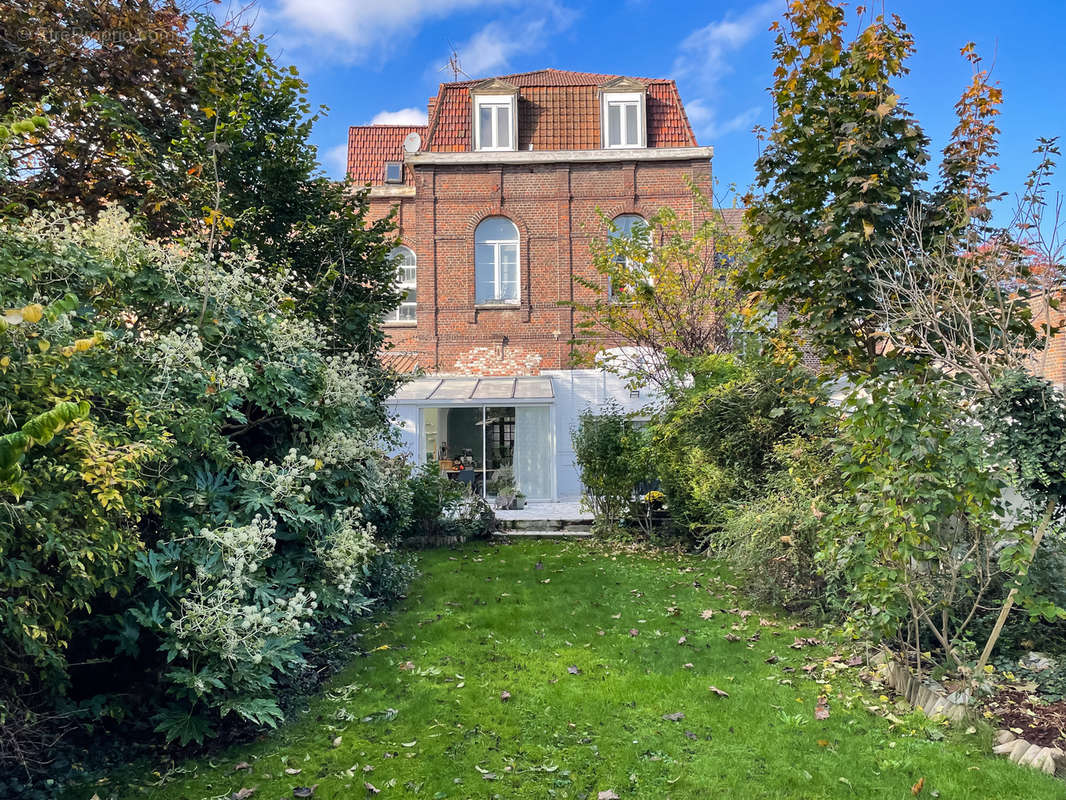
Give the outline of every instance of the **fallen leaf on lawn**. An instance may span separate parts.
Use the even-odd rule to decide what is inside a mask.
[[[918,781],[911,787],[912,795],[917,796],[921,793],[924,787],[924,777],[920,777]]]
[[[483,780],[491,781],[496,779],[496,774],[492,772],[487,772],[482,774]]]
[[[604,630],[598,630],[597,633],[597,635],[602,636],[606,635]]]
[[[251,770],[251,764],[247,762],[240,762],[233,767],[234,771],[245,770]]]
[[[231,794],[232,800],[245,800],[250,797],[256,792],[255,788],[241,788]]]
[[[824,696],[819,698],[814,711],[814,717],[818,720],[824,720],[829,718],[830,714],[827,704],[827,700]]]
[[[534,568],[538,570],[542,570],[543,568],[543,564],[540,560],[535,564]]]
[[[405,743],[401,743],[401,746],[405,748],[411,748],[417,745],[417,740],[413,740]]]
[[[726,692],[713,685],[708,687],[708,690],[721,697],[726,698],[730,695]]]
[[[790,647],[794,649],[800,649],[806,646],[813,646],[822,644],[822,641],[816,638],[810,637],[796,637]]]
[[[766,659],[765,658],[765,663],[770,664],[776,664],[779,660],[779,656],[778,657],[775,653]]]
[[[507,691],[503,691],[500,695],[500,700],[505,702],[511,699],[511,693]]]
[[[819,739],[818,741],[817,739],[817,744],[821,747],[828,747],[829,743],[829,741],[824,739]]]
[[[413,661],[408,661],[401,664],[398,669],[402,670],[407,671],[415,669],[415,665]]]
[[[675,713],[666,714],[662,715],[662,719],[668,721],[673,721],[675,722],[685,718],[684,712],[673,712]]]
[[[631,637],[635,637],[639,635],[639,631],[634,628],[629,630],[629,634]]]
[[[764,627],[771,626],[777,624],[772,620],[760,617],[759,621],[759,625]]]
[[[701,616],[703,620],[709,619],[717,612],[713,609],[706,609],[701,612]]]
[[[575,665],[570,665],[567,669],[568,673],[575,675],[581,674],[581,670]]]
[[[683,635],[683,636],[680,637],[678,641],[678,645],[685,645],[687,641],[687,637]]]
[[[728,641],[733,642],[740,641],[740,637],[732,633],[728,633],[730,634],[726,634],[724,638]]]
[[[694,668],[694,664],[690,663],[686,663],[682,665],[684,669],[692,669]]]
[[[332,740],[331,745],[333,749],[340,747],[342,743],[342,736],[337,736]]]
[[[851,667],[861,666],[864,662],[864,658],[860,655],[855,655],[850,658],[845,662],[846,666]]]
[[[551,578],[549,578],[542,580],[541,583],[545,584],[550,583]]]
[[[292,792],[294,797],[301,798],[312,797],[317,787],[317,783],[309,787],[303,786],[295,787]]]
[[[620,619],[622,615],[620,614],[622,613],[618,613],[611,616],[612,619]]]
[[[620,800],[618,795],[612,790],[606,790],[604,791],[600,791],[597,796],[597,800]]]
[[[299,768],[291,768],[291,767],[284,770],[285,774],[292,776],[299,775],[303,770]]]
[[[380,793],[380,790],[378,789],[372,784],[368,782],[364,782],[364,787],[369,794],[375,795]]]
[[[684,731],[684,735],[691,740],[698,741],[698,736],[694,732],[686,730]]]
[[[746,619],[754,613],[749,610],[741,610],[737,612],[742,620]]]
[[[838,782],[839,782],[853,788],[851,783],[850,780],[845,777],[842,777],[838,778]]]

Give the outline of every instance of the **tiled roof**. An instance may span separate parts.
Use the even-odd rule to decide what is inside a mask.
[[[597,87],[619,76],[548,69],[499,77],[518,88],[518,150],[547,150],[598,149],[601,142]],[[441,85],[429,130],[426,150],[437,152],[466,152],[471,150],[471,87],[481,81],[470,80]],[[674,80],[635,78],[647,86],[647,147],[695,146],[697,142],[686,116]]]
[[[724,225],[734,233],[743,233],[744,229],[744,220],[745,208],[719,208],[715,210],[720,216]]]
[[[395,350],[384,350],[379,355],[382,365],[396,373],[405,374],[415,373],[419,368],[419,354],[415,352]]]
[[[396,125],[367,125],[349,127],[347,162],[347,171],[352,180],[359,184],[368,182],[375,185],[384,184],[384,164],[388,161],[403,161],[404,152],[403,145],[404,138],[411,132],[419,133],[424,143],[427,133],[427,126]],[[410,183],[409,169],[404,167],[404,183]]]

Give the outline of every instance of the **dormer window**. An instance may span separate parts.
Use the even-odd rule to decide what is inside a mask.
[[[478,151],[516,151],[516,126],[517,120],[516,109],[517,89],[503,80],[493,79],[471,88],[473,99],[473,113],[474,149]]]
[[[385,183],[403,183],[403,162],[391,161],[385,163]]]
[[[646,146],[646,101],[646,87],[638,81],[621,77],[601,87],[601,126],[603,148],[642,148]]]

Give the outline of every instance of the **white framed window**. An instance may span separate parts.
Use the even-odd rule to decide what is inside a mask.
[[[639,236],[645,244],[650,244],[650,234],[646,226],[646,220],[638,214],[623,214],[612,220],[613,228],[609,233],[609,240]],[[628,274],[639,277],[646,281],[650,280],[641,265],[623,255],[619,255],[614,258],[616,264],[625,267]],[[627,295],[631,295],[635,291],[635,286],[615,287],[609,278],[608,285],[608,299],[613,300],[624,300]]]
[[[385,183],[403,183],[403,162],[391,161],[385,163]]]
[[[486,217],[478,226],[475,232],[475,275],[477,304],[518,304],[520,299],[519,262],[519,235],[517,227],[505,216]]]
[[[479,95],[474,98],[475,149],[481,151],[512,151],[516,149],[515,138],[515,104],[513,95]]]
[[[417,270],[416,257],[413,251],[405,246],[399,246],[391,252],[390,257],[396,269],[398,289],[403,292],[403,298],[397,308],[389,312],[385,318],[385,322],[416,322],[416,298]]]
[[[603,129],[603,142],[605,148],[636,148],[645,146],[644,123],[644,94],[639,92],[628,92],[624,93],[604,93],[601,114],[601,122]]]

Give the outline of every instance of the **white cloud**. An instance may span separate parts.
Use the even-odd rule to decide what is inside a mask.
[[[716,83],[724,75],[732,71],[730,56],[767,29],[769,21],[782,10],[782,0],[768,0],[737,16],[727,14],[723,19],[714,21],[692,33],[682,41],[674,70],[677,77],[696,79],[706,87]]]
[[[552,2],[540,2],[535,10],[524,14],[510,16],[505,20],[494,20],[485,25],[466,42],[456,48],[461,69],[472,78],[485,77],[503,72],[515,56],[534,52],[544,47],[549,36],[567,29],[576,17],[575,13]],[[447,72],[449,68],[443,61],[435,66],[438,71]]]
[[[758,36],[767,31],[770,21],[783,10],[782,0],[768,0],[738,15],[729,14],[691,33],[681,42],[674,66],[674,75],[698,96],[686,103],[686,112],[694,128],[702,139],[714,138],[749,128],[755,123],[761,111],[759,107],[750,107],[722,122],[718,122],[718,113],[710,98],[718,98],[722,93],[718,87],[722,79],[734,71],[733,62],[737,53]]]
[[[262,0],[255,8],[254,29],[270,38],[273,52],[284,52],[305,69],[318,65],[338,62],[357,63],[385,59],[399,51],[427,24],[464,12],[479,10],[488,11],[517,4],[521,0]]]
[[[347,169],[347,157],[348,151],[347,144],[343,143],[328,149],[322,153],[321,160],[323,167],[329,176],[339,180],[345,176]]]
[[[709,137],[720,137],[733,132],[750,130],[758,118],[762,109],[758,107],[751,107],[723,122],[718,123],[713,114],[707,124],[705,129]]]
[[[298,28],[355,45],[374,45],[384,36],[418,28],[424,21],[446,17],[455,12],[474,8],[500,4],[504,0],[280,0],[277,7],[277,15]]]
[[[396,125],[423,125],[427,124],[427,110],[424,108],[409,107],[393,111],[384,110],[377,113],[371,120],[369,124]]]

